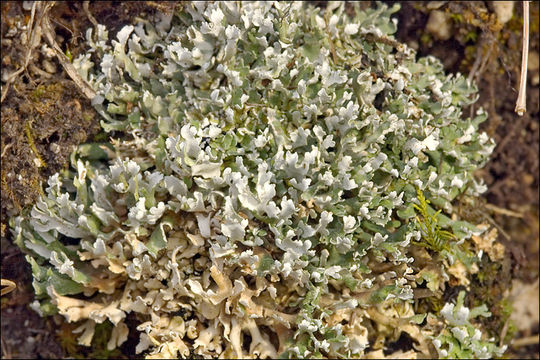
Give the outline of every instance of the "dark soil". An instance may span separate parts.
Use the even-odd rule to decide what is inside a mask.
[[[401,2],[397,39],[417,49],[419,56],[433,55],[441,59],[447,71],[469,74],[478,58],[484,62],[475,75],[481,98],[469,111],[473,113],[480,105],[489,112],[489,120],[482,126],[498,143],[490,162],[477,175],[489,186],[481,207],[499,229],[499,239],[507,249],[506,265],[498,267],[490,284],[497,292],[488,296],[500,297],[513,277],[528,283],[538,279],[539,227],[538,215],[539,203],[539,98],[538,77],[539,31],[539,5],[531,2],[531,23],[530,55],[533,63],[528,73],[527,94],[527,112],[521,117],[514,112],[520,70],[522,13],[521,2],[516,2],[513,19],[501,27],[491,7],[484,2],[443,2],[439,9],[452,15],[452,36],[447,40],[439,40],[425,29],[431,10],[426,2]],[[40,318],[28,305],[33,301],[30,269],[19,249],[13,245],[7,219],[34,202],[41,192],[41,184],[50,175],[68,166],[69,155],[75,145],[92,139],[99,132],[99,121],[88,100],[80,93],[55,58],[48,58],[37,47],[28,66],[11,86],[1,106],[1,254],[2,258],[1,277],[15,282],[18,289],[2,297],[1,316],[2,358],[59,358],[76,354],[85,357],[103,356],[77,346],[66,336],[73,328],[59,317]],[[26,30],[12,30],[29,22],[31,11],[23,10],[23,2],[1,2],[2,73],[12,73],[24,64],[26,48],[19,38]],[[82,2],[58,2],[51,11],[58,42],[63,49],[69,49],[74,58],[83,51],[84,33],[91,23],[84,10]],[[113,34],[135,17],[156,11],[171,11],[171,3],[143,2],[109,2],[90,2],[89,12]],[[509,351],[509,357],[538,358],[538,343]],[[135,337],[122,347],[124,354],[134,358]],[[485,203],[496,206],[498,211],[485,210]],[[539,334],[537,325],[527,334]],[[53,72],[44,71],[48,63],[52,64]],[[507,210],[518,213],[521,217],[509,216]],[[517,338],[525,333],[515,333]]]
[[[42,318],[28,306],[34,300],[30,267],[19,249],[12,244],[12,237],[8,227],[8,219],[33,203],[43,191],[41,185],[51,175],[69,166],[69,156],[76,145],[93,139],[100,130],[99,120],[89,100],[82,95],[73,81],[68,77],[55,57],[49,58],[38,47],[31,55],[29,65],[11,85],[1,106],[1,248],[2,259],[1,277],[15,282],[18,289],[2,297],[1,329],[2,333],[2,358],[60,358],[78,354],[85,357],[94,357],[87,349],[77,346],[64,335],[66,331],[70,333],[72,329],[59,317]],[[21,36],[25,36],[26,30],[21,28],[30,21],[30,11],[23,9],[23,2],[1,2],[2,74],[9,74],[21,68],[25,62],[26,48],[22,43]],[[50,13],[57,35],[56,40],[64,50],[68,48],[74,58],[83,51],[84,33],[91,23],[84,11],[82,2],[58,2]],[[113,34],[135,16],[144,16],[144,12],[153,12],[158,5],[151,6],[141,2],[100,2],[90,4],[89,9],[91,14],[108,27]],[[51,63],[47,73],[45,62]]]
[[[522,219],[494,213],[493,218],[512,240],[504,239],[515,261],[513,269],[519,277],[532,281],[538,277],[538,218],[539,196],[539,100],[538,73],[539,35],[538,27],[539,13],[537,2],[531,5],[529,57],[536,59],[536,66],[528,70],[527,97],[527,112],[521,117],[514,112],[521,65],[522,10],[520,1],[516,3],[513,18],[501,29],[497,31],[490,9],[482,2],[446,2],[439,10],[461,15],[464,19],[461,23],[453,21],[453,37],[445,41],[438,40],[425,30],[429,15],[426,2],[403,2],[399,17],[398,39],[417,48],[419,56],[433,55],[441,59],[447,71],[469,74],[477,57],[486,58],[485,70],[475,76],[481,98],[469,109],[470,113],[481,107],[488,111],[489,119],[482,126],[483,130],[493,137],[497,145],[489,162],[479,173],[478,177],[483,179],[488,187],[485,198],[492,205],[522,214]],[[485,50],[491,46],[491,52]]]
[[[515,278],[527,283],[537,282],[539,271],[539,86],[538,73],[539,35],[539,3],[531,3],[530,18],[529,66],[527,88],[527,112],[521,117],[514,112],[518,92],[521,63],[521,44],[523,20],[522,2],[516,2],[513,17],[502,28],[497,22],[491,5],[486,2],[473,1],[469,2],[444,2],[438,10],[448,13],[452,20],[452,36],[447,40],[439,40],[425,29],[430,15],[429,2],[403,2],[398,16],[399,22],[398,39],[417,48],[419,56],[433,55],[441,59],[447,71],[470,74],[475,62],[480,60],[486,64],[476,74],[475,79],[479,89],[479,101],[468,110],[471,115],[479,106],[488,111],[489,119],[481,126],[495,141],[497,145],[489,162],[477,175],[484,180],[488,188],[483,200],[478,205],[484,215],[484,220],[498,228],[500,242],[506,246],[506,256],[502,263],[495,268],[481,270],[492,274],[490,279],[480,282],[475,276],[472,287],[479,300],[491,304],[494,317],[501,316],[503,306],[501,300]],[[511,358],[538,358],[539,348],[537,344],[509,349],[505,355]],[[538,335],[538,318],[536,324],[515,334],[515,338]],[[503,331],[504,323],[490,325],[498,336]],[[485,203],[498,207],[496,212],[485,208]],[[517,217],[504,210],[509,210],[522,216]]]

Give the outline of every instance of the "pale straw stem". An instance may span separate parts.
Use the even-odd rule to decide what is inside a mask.
[[[520,84],[518,96],[516,103],[515,111],[520,117],[524,114],[526,110],[526,95],[527,73],[528,58],[529,36],[529,1],[523,1],[523,33],[522,56],[521,71]]]

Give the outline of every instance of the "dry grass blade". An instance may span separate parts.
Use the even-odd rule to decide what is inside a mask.
[[[521,213],[513,211],[503,208],[501,208],[492,204],[485,204],[485,208],[494,212],[495,213],[501,214],[507,216],[515,217],[519,218],[523,218],[525,216]]]
[[[19,74],[26,70],[32,58],[32,53],[35,48],[40,44],[41,36],[41,30],[39,25],[34,22],[35,18],[36,9],[39,7],[38,2],[34,2],[32,6],[30,19],[27,28],[27,50],[25,58],[24,65],[17,70],[10,74],[7,78],[5,88],[1,94],[0,103],[3,102],[9,90],[10,85],[16,78]]]
[[[510,322],[510,317],[508,317],[504,324],[500,334],[499,337],[499,345],[501,348],[504,344],[504,340],[506,336]]]
[[[527,72],[528,59],[529,37],[529,1],[523,1],[523,44],[521,70],[520,85],[517,102],[516,103],[515,111],[520,117],[524,114],[526,110],[526,94]]]
[[[39,4],[42,9],[41,24],[43,33],[50,46],[52,47],[59,61],[69,76],[75,83],[83,94],[85,96],[89,99],[93,99],[96,95],[95,91],[90,86],[78,73],[74,66],[71,63],[58,44],[55,40],[55,33],[51,26],[49,16],[49,10],[53,7],[55,2],[48,2]]]
[[[4,279],[2,279],[0,280],[2,288],[0,291],[0,296],[2,296],[9,293],[15,289],[16,288],[16,284],[12,281]],[[4,287],[5,285],[5,289]]]
[[[32,58],[33,50],[41,44],[42,33],[49,44],[53,49],[60,63],[66,71],[70,78],[74,81],[81,91],[88,99],[93,99],[97,93],[81,77],[76,70],[55,40],[55,33],[50,23],[49,10],[54,6],[55,2],[51,1],[49,2],[34,2],[32,7],[30,19],[28,26],[28,37],[27,51],[24,64],[23,66],[8,76],[5,87],[2,92],[0,102],[3,102],[9,90],[10,85],[19,74],[26,70],[29,65]],[[47,74],[42,71],[37,71],[42,75]]]

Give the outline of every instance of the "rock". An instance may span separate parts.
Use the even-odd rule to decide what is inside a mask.
[[[523,283],[518,279],[514,279],[512,286],[511,296],[514,300],[513,306],[514,310],[510,317],[514,322],[519,331],[530,331],[533,326],[537,326],[539,315],[539,300],[538,291],[539,285],[538,278],[535,283],[529,284]]]
[[[22,6],[24,10],[29,11],[32,9],[34,1],[23,1],[23,2]]]
[[[417,41],[415,40],[409,40],[408,45],[408,46],[417,51],[418,51],[419,47],[419,45]]]
[[[426,6],[428,10],[432,10],[437,9],[441,7],[447,3],[447,1],[429,1]]]
[[[49,146],[49,150],[54,153],[57,154],[59,153],[61,149],[59,145],[56,143],[51,143]]]
[[[44,59],[42,63],[43,68],[49,73],[52,74],[56,73],[56,66],[51,62],[46,59]]]
[[[513,15],[514,1],[495,1],[497,2],[492,2],[491,5],[498,18],[500,23],[504,24],[507,22],[511,19]]]
[[[435,10],[430,13],[430,15],[426,26],[426,30],[432,34],[437,38],[441,40],[447,40],[451,37],[452,33],[452,25],[451,20],[448,14],[442,11]]]

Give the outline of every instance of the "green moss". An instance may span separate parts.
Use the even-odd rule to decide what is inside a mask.
[[[34,139],[32,135],[31,125],[31,121],[27,121],[25,124],[25,132],[26,136],[29,146],[36,157],[38,159],[39,163],[38,167],[46,166],[46,164],[43,160],[38,150],[35,145]]]
[[[422,217],[416,216],[416,224],[422,236],[422,241],[412,243],[414,244],[425,247],[437,252],[450,249],[449,241],[457,238],[450,231],[441,230],[441,225],[438,224],[439,220],[438,216],[441,212],[441,209],[433,213],[430,213],[429,206],[430,201],[426,199],[422,191],[417,187],[417,197],[419,204],[413,204],[414,208],[418,211],[418,214]]]
[[[469,42],[476,43],[477,39],[478,39],[478,35],[477,31],[473,30],[472,30],[468,32],[467,33],[464,38],[465,43],[466,42]]]
[[[113,328],[113,324],[108,320],[104,322],[96,325],[95,332],[92,342],[91,350],[93,350],[89,353],[87,358],[102,359],[126,359],[127,357],[117,348],[113,350],[107,350],[107,344],[110,339]]]

